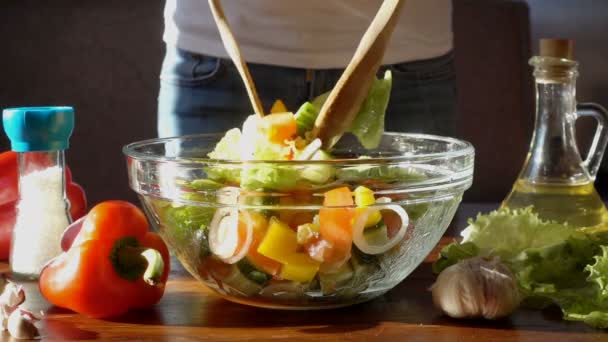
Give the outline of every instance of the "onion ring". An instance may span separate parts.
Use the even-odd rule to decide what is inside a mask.
[[[392,204],[383,204],[367,208],[358,215],[353,225],[353,243],[364,253],[372,255],[382,254],[391,249],[401,241],[405,235],[409,224],[409,217],[407,213],[400,205]],[[382,209],[386,209],[394,211],[401,219],[401,226],[399,230],[392,239],[391,239],[385,244],[378,246],[370,245],[365,238],[364,235],[365,224],[372,210],[380,210]]]
[[[239,213],[237,209],[220,208],[216,212],[211,222],[209,232],[209,245],[212,253],[225,262],[229,264],[233,264],[243,259],[249,250],[253,239],[253,228],[250,216],[245,210],[241,213],[244,217],[246,224],[246,237],[242,247],[236,255],[239,243]],[[223,224],[223,220],[229,220]]]

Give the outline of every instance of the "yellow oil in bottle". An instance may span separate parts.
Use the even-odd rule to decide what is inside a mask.
[[[541,218],[545,220],[553,220],[561,223],[566,222],[575,227],[595,227],[599,225],[604,225],[608,223],[608,211],[600,197],[596,191],[592,182],[580,184],[547,184],[531,183],[523,179],[518,179],[514,185],[512,191],[502,203],[502,207],[507,207],[513,209],[534,206],[534,211],[538,213]]]

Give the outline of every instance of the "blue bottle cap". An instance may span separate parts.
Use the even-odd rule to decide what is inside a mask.
[[[43,151],[66,150],[69,146],[69,138],[73,130],[74,124],[74,111],[72,107],[65,107],[30,107],[12,108],[4,109],[2,119],[5,131],[11,142],[11,147],[13,151],[18,152]]]

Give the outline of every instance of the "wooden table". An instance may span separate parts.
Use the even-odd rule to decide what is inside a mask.
[[[480,320],[455,320],[444,316],[433,306],[428,288],[435,278],[430,269],[430,265],[439,247],[403,282],[385,295],[367,303],[341,309],[296,312],[259,309],[232,303],[217,297],[187,274],[185,270],[175,262],[165,296],[157,306],[149,310],[130,313],[126,316],[116,320],[96,320],[55,308],[49,310],[44,328],[47,340],[66,341],[86,340],[179,341],[246,341],[250,340],[327,341],[375,340],[386,341],[598,341],[608,340],[608,336],[583,324],[563,321],[559,310],[532,311],[528,310],[519,310],[508,319],[492,322]],[[495,205],[462,204],[441,245],[446,243],[466,225],[466,219],[481,211],[491,210]],[[10,340],[6,332],[2,340]]]

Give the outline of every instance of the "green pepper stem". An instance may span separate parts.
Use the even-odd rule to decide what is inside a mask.
[[[145,282],[152,286],[157,285],[160,281],[164,271],[164,263],[163,258],[159,251],[152,249],[147,249],[140,254],[148,261],[148,265],[143,275],[143,278]]]
[[[147,284],[154,286],[160,282],[164,269],[164,262],[161,254],[157,250],[150,248],[130,246],[123,246],[116,251],[116,258],[121,270],[127,271],[127,275],[123,272],[122,276],[133,281],[141,276]]]

